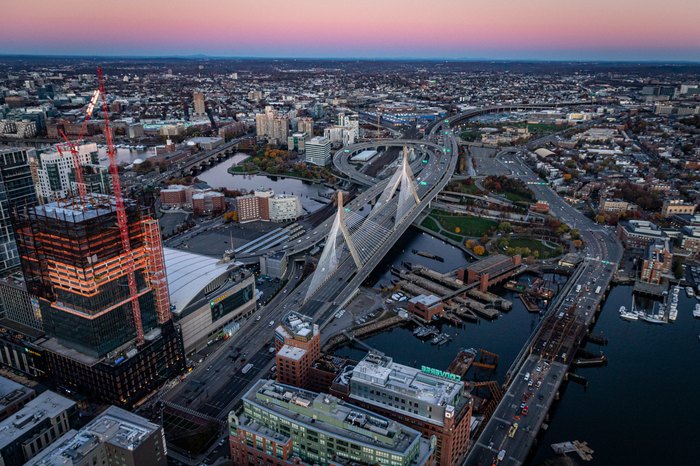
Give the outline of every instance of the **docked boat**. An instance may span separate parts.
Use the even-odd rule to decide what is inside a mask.
[[[695,293],[692,287],[691,286],[687,286],[689,287],[686,287],[686,293],[688,297],[694,297],[695,295]]]
[[[693,311],[693,316],[697,318],[700,318],[700,303],[697,303]]]
[[[634,321],[638,320],[638,315],[636,312],[632,311],[627,311],[625,306],[621,306],[619,312],[621,318],[626,320],[633,321]]]
[[[665,322],[656,315],[652,314],[645,314],[643,313],[638,317],[642,320],[649,323],[658,324],[664,324]]]

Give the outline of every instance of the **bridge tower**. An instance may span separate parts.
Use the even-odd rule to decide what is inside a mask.
[[[420,204],[420,200],[416,188],[416,184],[409,161],[409,155],[414,153],[413,148],[409,149],[404,146],[402,163],[392,177],[386,187],[376,204],[375,209],[388,203],[394,196],[399,189],[397,208],[395,219],[395,225],[400,224],[406,214],[415,206]]]
[[[346,225],[346,212],[343,201],[343,195],[342,191],[337,191],[337,203],[338,209],[329,233],[323,250],[306,295],[306,301],[310,298],[324,282],[328,278],[334,273],[338,266],[343,249],[343,242],[347,247],[358,269],[364,266]]]

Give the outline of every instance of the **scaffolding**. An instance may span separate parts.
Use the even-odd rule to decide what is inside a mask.
[[[150,283],[154,292],[158,321],[161,325],[171,319],[169,292],[159,224],[157,220],[149,218],[143,221],[146,256],[148,258],[147,267]]]

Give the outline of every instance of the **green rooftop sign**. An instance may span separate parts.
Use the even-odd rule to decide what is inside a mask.
[[[444,371],[432,368],[425,366],[421,366],[421,371],[428,374],[444,378],[458,382],[462,381],[461,380],[461,376]]]

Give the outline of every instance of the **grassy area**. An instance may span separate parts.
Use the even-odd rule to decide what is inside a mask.
[[[461,236],[457,234],[447,232],[443,231],[441,234],[444,236],[449,238],[459,243],[462,243],[464,240],[465,239]]]
[[[430,215],[437,220],[442,226],[446,230],[450,232],[454,232],[462,236],[475,237],[481,237],[484,233],[488,233],[489,229],[497,227],[497,221],[470,216],[454,216],[438,210],[433,210]],[[458,227],[460,232],[455,231]]]
[[[564,252],[562,248],[559,244],[553,249],[547,246],[540,240],[532,238],[514,238],[509,241],[509,249],[520,248],[529,248],[534,254],[534,251],[539,251],[539,259],[546,259],[559,256]]]
[[[468,183],[462,180],[448,183],[447,190],[450,191],[457,192],[465,194],[476,195],[481,195],[485,193],[480,189],[473,183]]]
[[[421,225],[426,228],[427,228],[432,231],[439,232],[440,230],[439,226],[437,224],[434,219],[430,217],[426,217],[422,223]]]
[[[502,195],[513,203],[522,202],[529,204],[533,202],[531,199],[527,198],[522,195],[518,193],[507,191],[502,193]]]

